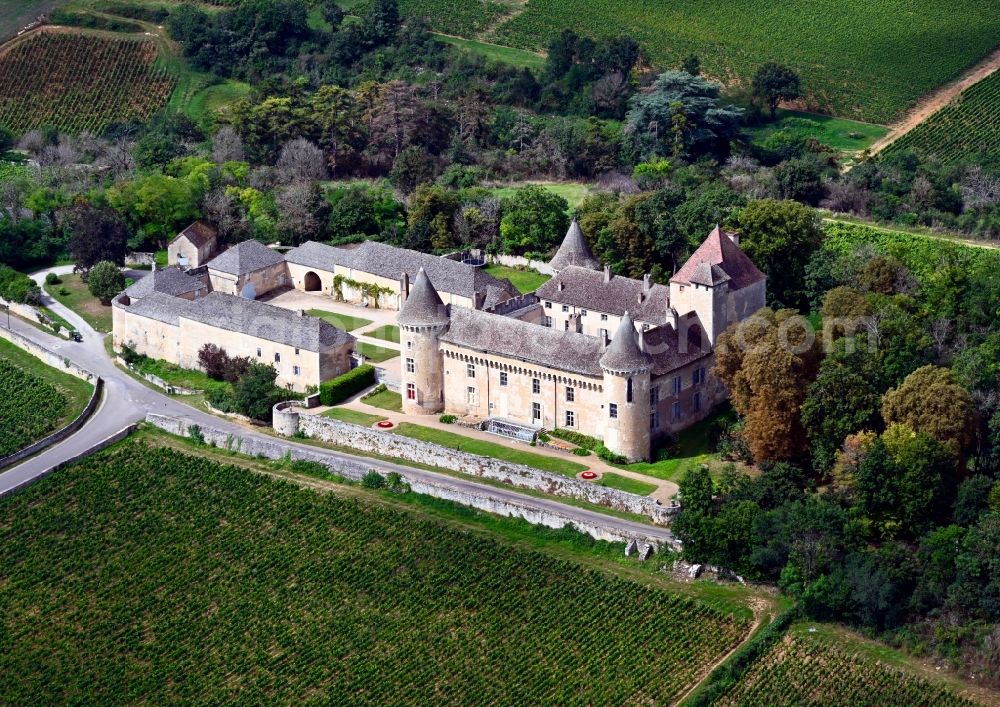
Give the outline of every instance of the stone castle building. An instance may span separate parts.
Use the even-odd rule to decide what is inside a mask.
[[[401,388],[404,412],[415,414],[447,413],[484,419],[495,431],[517,435],[518,430],[565,428],[601,439],[610,451],[633,460],[648,459],[654,442],[703,418],[727,393],[710,375],[716,339],[729,323],[744,319],[765,305],[765,278],[738,246],[738,236],[716,228],[666,286],[612,275],[591,253],[575,221],[552,263],[557,274],[533,295],[519,296],[480,310],[445,304],[427,272],[421,269],[398,317],[402,350]]]

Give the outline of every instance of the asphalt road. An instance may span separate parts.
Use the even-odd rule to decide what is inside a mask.
[[[53,467],[79,454],[131,424],[143,420],[148,412],[189,419],[192,423],[223,429],[241,435],[274,441],[274,438],[239,424],[196,409],[140,383],[118,368],[107,354],[103,336],[94,330],[80,316],[44,294],[44,304],[74,325],[83,337],[83,342],[68,341],[41,331],[18,319],[11,319],[11,329],[69,358],[79,365],[102,377],[105,383],[103,400],[88,422],[73,436],[0,474],[0,496],[46,474]],[[561,503],[557,500],[537,497],[475,481],[328,450],[283,439],[287,447],[322,453],[331,458],[364,463],[383,473],[398,471],[409,477],[446,485],[467,493],[474,493],[560,515],[582,523],[595,522],[629,536],[667,542],[675,540],[669,530],[608,515]],[[47,272],[64,274],[72,271],[72,266],[62,266],[34,274],[33,278],[41,284]],[[142,275],[141,270],[129,275],[134,278]],[[6,321],[0,319],[0,326],[6,326]]]

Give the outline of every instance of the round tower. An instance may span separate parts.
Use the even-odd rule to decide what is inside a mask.
[[[401,391],[403,412],[407,414],[440,414],[444,408],[444,366],[438,338],[449,328],[449,313],[422,267],[401,309],[397,319],[400,328],[401,358]]]
[[[652,357],[639,343],[637,333],[630,315],[626,311],[612,341],[599,361],[603,372],[605,408],[604,444],[612,452],[633,460],[647,460],[650,455],[650,425],[651,409],[650,400]]]

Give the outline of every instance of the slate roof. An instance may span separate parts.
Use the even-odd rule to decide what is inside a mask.
[[[601,339],[573,332],[566,332],[512,318],[466,308],[457,307],[451,309],[451,321],[449,329],[440,337],[441,341],[477,351],[507,357],[571,373],[600,378],[603,374],[599,362],[603,346]]]
[[[409,295],[402,305],[397,319],[400,324],[415,326],[440,325],[448,322],[448,313],[442,301],[423,268],[418,271],[416,280],[411,287]]]
[[[723,280],[717,280],[724,275],[729,279],[731,289],[740,289],[764,279],[765,276],[731,238],[731,234],[724,232],[717,226],[676,274],[671,278],[672,282],[699,284],[717,284]],[[711,267],[711,276],[707,275],[704,263]]]
[[[272,305],[227,294],[214,292],[193,301],[171,296],[160,292],[153,293],[126,306],[116,299],[114,304],[137,315],[176,325],[183,318],[246,335],[311,351],[322,351],[328,347],[354,343],[354,337],[323,320]]]
[[[283,262],[284,256],[256,240],[246,240],[226,250],[207,264],[210,269],[237,276],[243,275],[261,270]]]
[[[174,240],[182,236],[186,237],[192,244],[199,248],[212,241],[217,238],[217,230],[213,227],[205,222],[200,220],[194,222],[181,231]]]
[[[653,357],[639,346],[637,333],[632,318],[626,310],[613,339],[600,359],[600,366],[608,371],[630,373],[651,370],[653,366]]]
[[[654,283],[640,301],[644,286],[644,281],[613,275],[608,282],[604,282],[604,273],[576,266],[569,266],[539,288],[535,294],[542,299],[590,310],[621,316],[628,310],[636,320],[653,324],[665,323],[669,304],[669,287]]]
[[[497,297],[506,295],[505,299],[517,296],[518,292],[509,281],[495,278],[483,270],[454,260],[397,247],[374,241],[366,241],[354,248],[339,248],[316,242],[307,242],[288,252],[284,258],[291,263],[329,271],[336,265],[398,281],[405,271],[413,281],[421,268],[425,270],[438,292],[444,292],[473,299],[476,293],[487,295],[489,287],[497,288]]]
[[[652,377],[662,376],[669,373],[711,353],[711,347],[701,348],[685,341],[684,352],[680,348],[678,333],[671,325],[667,324],[644,331],[645,349],[652,355],[653,359]]]
[[[171,266],[155,270],[139,279],[136,283],[126,289],[126,293],[132,298],[142,298],[153,292],[159,292],[176,297],[208,288],[200,279],[186,274],[182,269],[176,266]]]
[[[550,262],[550,266],[558,271],[570,266],[575,266],[597,270],[601,270],[602,266],[599,260],[595,257],[590,249],[575,216],[557,252]]]

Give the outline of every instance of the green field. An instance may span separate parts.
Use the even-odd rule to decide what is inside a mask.
[[[991,153],[995,156],[1000,142],[1000,70],[968,88],[934,115],[888,146],[881,154],[888,155],[910,149],[933,156],[946,163],[950,163]]]
[[[524,293],[534,292],[546,282],[550,279],[550,276],[539,273],[535,271],[523,270],[497,264],[486,265],[485,271],[496,278],[509,280],[519,292]]]
[[[583,464],[509,447],[499,444],[447,431],[404,422],[392,431],[398,434],[469,453],[490,457],[550,472],[573,477],[589,468]]]
[[[806,631],[794,630],[752,666],[739,682],[714,704],[722,706],[767,705],[777,707],[810,704],[867,705],[932,705],[945,707],[977,704],[961,697],[936,680],[932,682],[908,670],[900,669],[844,644],[844,637],[813,636]]]
[[[438,40],[473,53],[481,55],[489,60],[521,68],[540,70],[545,64],[545,57],[537,53],[531,51],[469,39],[464,39],[448,35],[438,35]]]
[[[591,186],[585,183],[575,182],[542,182],[536,184],[546,190],[563,198],[568,202],[570,212],[577,208],[591,193]],[[501,199],[512,196],[517,190],[535,182],[527,182],[496,187],[491,190],[494,196]]]
[[[811,110],[878,123],[889,123],[925,93],[955,78],[999,45],[1000,15],[993,5],[976,0],[840,0],[799,0],[795,2],[742,2],[678,0],[668,3],[653,3],[646,0],[529,0],[525,3],[489,3],[485,7],[475,0],[402,0],[403,11],[427,16],[439,31],[531,50],[543,49],[550,39],[566,28],[595,36],[629,35],[640,42],[657,68],[676,67],[684,56],[693,53],[700,57],[705,74],[729,84],[747,84],[758,66],[771,59],[787,64],[801,74]],[[506,22],[497,21],[497,10],[510,14]]]
[[[604,472],[596,483],[601,486],[612,488],[643,496],[648,495],[657,489],[656,485],[634,479],[610,472]]]
[[[752,141],[759,144],[779,131],[794,137],[814,138],[823,144],[846,153],[859,153],[870,147],[874,142],[888,133],[888,127],[811,113],[779,109],[777,122],[747,130]]]
[[[66,425],[79,415],[92,395],[93,386],[85,381],[53,368],[4,339],[0,339],[0,431],[0,457],[6,456],[21,449]]]
[[[365,357],[369,363],[380,363],[401,355],[399,350],[359,341],[355,346],[356,351]]]
[[[321,318],[336,327],[348,332],[371,324],[372,320],[345,314],[326,311],[327,310],[311,309],[306,312],[311,316]]]
[[[638,581],[547,552],[524,549],[408,508],[399,511],[381,503],[307,489],[251,471],[156,445],[130,440],[0,501],[0,565],[3,569],[3,609],[0,613],[0,700],[8,704],[205,703],[262,703],[401,704],[427,701],[444,704],[602,704],[669,703],[697,680],[704,668],[742,640],[750,624],[745,610],[731,612],[669,590],[647,574]]]
[[[370,332],[365,333],[364,335],[373,338],[396,343],[400,343],[400,336],[398,326],[392,325],[384,325]]]
[[[375,415],[346,408],[335,407],[321,414],[325,417],[363,426],[370,427],[376,423],[384,419],[384,416]]]
[[[184,112],[187,116],[200,123],[211,120],[219,110],[248,95],[250,88],[249,84],[237,81],[228,80],[222,83],[211,84],[194,92],[184,103]]]
[[[103,305],[100,300],[92,295],[80,275],[74,274],[60,275],[61,284],[50,285],[44,284],[45,291],[57,301],[73,311],[87,322],[92,328],[101,333],[106,333],[112,331],[112,307]]]

